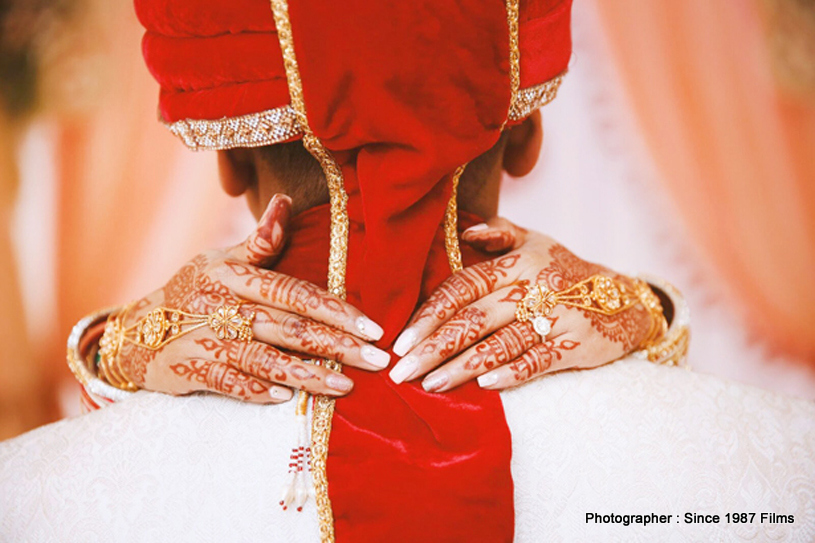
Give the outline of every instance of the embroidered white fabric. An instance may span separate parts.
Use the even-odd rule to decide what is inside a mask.
[[[516,541],[769,541],[810,542],[815,540],[815,404],[675,368],[661,367],[637,360],[626,360],[595,370],[555,375],[502,394],[513,441],[513,472],[516,488]],[[43,427],[0,444],[0,541],[48,542],[138,541],[211,542],[231,541],[310,542],[319,540],[313,499],[301,513],[280,510],[279,501],[295,431],[294,404],[263,407],[205,395],[177,398],[141,391],[130,399],[97,412]],[[672,514],[671,524],[634,525],[586,523],[586,514]],[[719,514],[720,524],[685,524],[684,513]],[[757,512],[753,524],[726,524],[724,514]],[[795,516],[793,524],[759,523],[761,512]]]

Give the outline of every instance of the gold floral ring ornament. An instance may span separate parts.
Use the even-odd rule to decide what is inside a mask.
[[[253,338],[252,325],[256,315],[254,311],[245,316],[241,314],[241,304],[220,306],[208,315],[195,314],[180,310],[160,307],[154,309],[128,328],[123,325],[123,319],[133,305],[128,306],[120,313],[109,318],[100,342],[99,361],[98,370],[101,376],[111,384],[124,390],[134,390],[138,388],[124,373],[118,356],[125,341],[140,347],[155,351],[159,350],[169,343],[191,332],[204,327],[209,327],[219,339],[250,342]]]
[[[531,322],[535,331],[542,337],[548,335],[552,327],[552,322],[548,317],[557,305],[573,307],[606,315],[614,315],[626,310],[639,302],[639,297],[620,282],[607,276],[598,274],[590,277],[560,291],[554,291],[541,284],[527,285],[525,295],[516,305],[516,319],[520,322]]]

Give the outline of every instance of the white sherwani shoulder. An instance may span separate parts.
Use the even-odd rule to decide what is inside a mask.
[[[512,438],[517,541],[815,541],[815,404],[706,376],[631,359],[594,370],[553,375],[501,394]],[[128,400],[90,414],[52,424],[0,444],[0,540],[34,542],[150,541],[197,542],[250,541],[283,542],[316,542],[320,540],[313,499],[302,512],[284,511],[278,504],[286,479],[290,450],[297,437],[293,402],[280,406],[257,406],[210,395],[175,397],[141,391]],[[591,515],[672,515],[668,524],[594,523]],[[757,513],[751,523],[726,523],[726,513]],[[686,515],[719,515],[719,523],[686,523]],[[779,523],[779,515],[792,516],[793,522]]]

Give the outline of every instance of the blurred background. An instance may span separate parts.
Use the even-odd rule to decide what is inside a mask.
[[[690,362],[694,370],[803,398],[815,399],[815,2],[811,0],[730,0],[724,1],[576,0],[573,13],[574,57],[557,99],[543,110],[545,138],[540,164],[529,177],[505,180],[500,214],[557,238],[581,256],[629,273],[645,272],[668,278],[686,294],[692,311],[693,333]],[[158,88],[143,65],[140,50],[141,30],[129,0],[0,0],[0,383],[0,440],[79,411],[78,389],[65,363],[65,341],[74,322],[97,308],[121,304],[161,286],[180,265],[204,248],[236,243],[252,229],[252,219],[242,201],[228,198],[218,187],[214,153],[188,152],[156,119]]]

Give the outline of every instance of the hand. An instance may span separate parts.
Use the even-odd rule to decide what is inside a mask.
[[[129,327],[157,307],[177,309],[193,314],[208,315],[223,305],[240,305],[240,313],[245,316],[255,312],[252,342],[219,339],[208,325],[177,338],[155,351],[124,341],[120,357],[124,373],[139,387],[172,394],[184,394],[196,391],[211,391],[254,403],[276,403],[290,399],[295,388],[315,394],[344,395],[352,389],[353,383],[347,376],[307,362],[285,350],[337,361],[366,370],[381,370],[389,364],[389,354],[367,343],[382,338],[382,329],[351,305],[311,283],[265,269],[276,261],[285,244],[285,232],[291,211],[291,200],[285,195],[275,195],[254,232],[241,244],[229,249],[204,252],[185,264],[166,285],[138,301],[124,316],[124,326]]]
[[[497,218],[467,230],[461,235],[464,241],[485,251],[504,253],[496,258],[477,264],[451,276],[437,288],[415,314],[395,343],[393,352],[403,357],[390,372],[391,378],[398,383],[420,377],[433,370],[421,383],[428,392],[444,392],[476,377],[484,389],[503,389],[517,385],[544,374],[571,368],[593,368],[614,360],[630,352],[642,342],[649,330],[651,317],[641,303],[611,317],[582,309],[558,305],[549,316],[553,328],[544,338],[537,334],[530,322],[519,323],[515,317],[516,304],[526,295],[526,285],[537,283],[557,292],[599,273],[604,273],[633,290],[633,280],[602,267],[580,259],[549,237],[522,229],[503,219]]]

